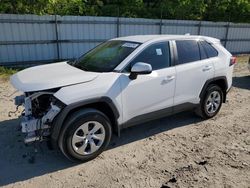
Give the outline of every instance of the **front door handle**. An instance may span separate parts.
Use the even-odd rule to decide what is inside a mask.
[[[208,71],[212,69],[212,66],[210,65],[205,65],[207,66],[203,67],[202,71]]]
[[[175,79],[175,76],[168,76],[164,78],[162,82],[162,84],[168,83],[169,82]]]
[[[164,80],[169,81],[173,80],[175,77],[176,76],[166,76],[168,77],[164,78]]]

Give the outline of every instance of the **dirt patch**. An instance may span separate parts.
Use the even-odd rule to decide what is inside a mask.
[[[32,146],[22,144],[22,136],[18,129],[19,116],[12,114],[10,118],[7,112],[15,110],[12,98],[16,94],[8,82],[0,80],[0,168],[0,185],[8,187],[166,187],[249,187],[250,181],[250,78],[246,63],[239,63],[235,68],[233,87],[229,93],[227,102],[216,117],[205,121],[197,117],[191,112],[183,113],[124,130],[119,139],[115,136],[110,144],[110,148],[94,160],[83,164],[73,164],[66,159],[57,151],[48,149],[45,143]]]

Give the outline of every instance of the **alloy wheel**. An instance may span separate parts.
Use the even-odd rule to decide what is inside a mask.
[[[221,96],[219,92],[218,91],[215,91],[211,92],[206,101],[206,109],[207,113],[211,114],[216,112],[219,108],[221,101]]]
[[[104,126],[100,123],[96,121],[88,121],[83,124],[75,131],[71,142],[72,142],[73,150],[77,153],[81,155],[87,155],[91,154],[95,152],[101,147],[104,142],[105,136],[105,131]]]

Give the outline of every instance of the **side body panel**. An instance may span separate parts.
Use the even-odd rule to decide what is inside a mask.
[[[225,76],[228,81],[228,87],[230,87],[232,83],[232,74],[233,66],[229,67],[227,63],[229,63],[231,55],[228,51],[218,44],[213,44],[219,52],[218,57],[211,58],[180,65],[178,65],[155,71],[147,75],[138,75],[137,80],[130,80],[127,73],[121,73],[121,71],[132,58],[146,47],[153,42],[146,42],[137,49],[116,68],[117,72],[105,73],[101,73],[97,78],[90,82],[69,86],[60,89],[55,95],[56,97],[67,105],[73,104],[81,101],[85,101],[104,97],[110,99],[119,113],[119,116],[117,122],[119,126],[132,120],[138,121],[142,116],[144,119],[146,114],[151,114],[157,111],[160,117],[163,114],[170,114],[174,111],[181,111],[184,109],[182,103],[187,109],[191,106],[199,103],[201,99],[199,95],[206,81],[216,77]],[[174,106],[178,106],[182,109],[177,110],[173,109]],[[171,49],[173,54],[177,54],[176,50]],[[210,67],[209,70],[204,71],[205,67]],[[173,79],[169,82],[168,78],[173,76]]]
[[[190,103],[197,104],[201,101],[199,95],[206,81],[214,77],[214,62],[217,61],[218,57],[210,58],[182,64],[178,64],[178,52],[175,44],[174,47],[175,54],[176,72],[176,87],[174,101],[174,105],[179,105],[185,103]]]
[[[140,115],[145,114],[156,111],[173,106],[173,102],[175,87],[175,67],[170,67],[168,68],[162,69],[154,71],[150,74],[146,75],[138,75],[137,79],[133,80],[129,80],[128,76],[120,77],[122,86],[122,95],[123,111],[122,109],[123,115],[123,121],[125,122],[135,117]]]
[[[57,98],[67,105],[68,105],[81,102],[81,101],[85,101],[99,98],[106,97],[112,100],[113,103],[116,107],[120,115],[117,121],[118,121],[119,124],[122,123],[122,112],[121,114],[122,109],[121,92],[120,77],[121,77],[125,76],[120,73],[111,72],[109,73],[103,73],[98,76],[95,80],[82,84],[80,84],[69,86],[62,88],[57,92],[53,95]]]
[[[174,101],[174,105],[177,105],[188,102],[196,104],[200,102],[199,94],[202,90],[203,86],[207,80],[213,78],[214,74],[213,60],[207,59],[205,60],[198,61],[176,66],[177,77],[176,80],[176,89]],[[205,72],[204,71],[206,66],[211,68],[211,69]]]
[[[232,84],[233,71],[234,65],[229,66],[230,62],[230,59],[232,55],[221,45],[218,43],[214,43],[216,44],[212,44],[218,51],[218,57],[217,61],[214,62],[215,75],[213,76],[218,77],[220,77],[225,76],[227,81],[227,85],[228,85],[227,91],[231,88]]]

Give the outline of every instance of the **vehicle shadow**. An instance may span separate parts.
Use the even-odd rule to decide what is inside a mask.
[[[247,89],[250,90],[250,75],[246,76],[236,77],[233,78],[233,86],[239,88],[243,89]]]
[[[39,176],[53,172],[66,169],[79,164],[67,160],[58,150],[49,150],[45,142],[34,145],[24,145],[22,135],[18,129],[19,119],[13,119],[0,122],[0,159],[0,186],[27,180]],[[114,135],[108,149],[114,149],[117,147],[155,135],[178,127],[186,126],[201,121],[201,119],[193,115],[193,113],[187,112],[188,113],[183,113],[157,120],[147,123],[128,128],[122,131],[120,138]]]
[[[195,116],[193,112],[184,112],[175,115],[156,120],[141,124],[122,130],[121,135],[120,137],[114,136],[113,137],[111,141],[110,147],[107,149],[113,149],[113,148],[128,144],[132,142],[151,137],[160,133],[168,131],[175,128],[186,126],[202,121],[202,119],[197,116]]]
[[[60,170],[71,166],[75,164],[73,164],[62,156],[58,151],[54,150],[49,150],[45,143],[41,144],[30,145],[25,145],[23,142],[23,136],[18,129],[19,125],[19,119],[13,119],[0,122],[0,152],[0,186],[1,186],[25,180],[51,172]],[[37,148],[33,148],[36,145]]]

